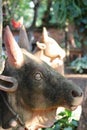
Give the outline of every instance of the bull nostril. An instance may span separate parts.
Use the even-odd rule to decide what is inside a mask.
[[[75,97],[81,97],[82,96],[82,92],[80,93],[76,91],[73,90],[72,92],[72,96]]]

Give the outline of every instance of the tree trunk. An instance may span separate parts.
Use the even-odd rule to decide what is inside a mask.
[[[36,26],[36,22],[37,18],[38,10],[40,4],[40,0],[32,0],[34,4],[34,15],[32,23],[28,30],[28,34],[29,42],[31,50],[29,51],[33,51],[34,49],[34,45],[36,41],[35,40],[34,34],[34,30]]]
[[[2,0],[0,0],[0,56],[1,56],[2,44]]]
[[[82,112],[81,117],[79,123],[78,129],[76,130],[87,130],[87,87],[86,85],[84,96],[82,107]]]
[[[44,13],[44,15],[42,19],[42,25],[45,26],[49,26],[49,21],[51,18],[50,14],[49,14],[51,6],[52,6],[52,0],[47,0],[47,9]]]
[[[2,0],[0,0],[0,75],[2,73],[3,69],[3,63],[2,50]]]
[[[36,23],[38,11],[38,8],[40,4],[40,0],[33,0],[34,6],[34,15],[32,23],[29,29],[33,29],[32,30],[36,27]]]

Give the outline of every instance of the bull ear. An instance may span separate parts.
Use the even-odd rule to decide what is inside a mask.
[[[36,42],[37,47],[42,50],[45,50],[46,49],[46,45],[44,43]]]
[[[28,51],[30,51],[29,44],[28,36],[27,35],[24,25],[20,28],[19,39],[18,43],[20,47],[26,49]]]
[[[15,68],[20,68],[22,65],[24,61],[23,59],[23,55],[21,50],[14,38],[15,37],[11,34],[13,33],[11,32],[9,27],[7,26],[4,33],[4,39],[6,50],[8,56],[8,60],[12,66],[17,67]]]
[[[6,92],[13,92],[17,90],[18,84],[17,80],[15,78],[6,76],[0,75],[0,90],[2,90]]]

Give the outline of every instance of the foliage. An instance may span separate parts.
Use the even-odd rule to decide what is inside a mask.
[[[83,31],[86,27],[87,29],[87,1],[85,0],[66,0],[68,1],[62,0],[52,0],[52,2],[50,8],[49,14],[51,17],[48,22],[50,24],[56,24],[60,26],[65,26],[65,23],[67,19],[68,19],[70,23],[73,22],[77,23],[76,24],[76,25],[80,25],[81,23],[84,24],[84,29],[82,28],[80,28],[80,31]],[[33,18],[34,12],[33,13],[34,5],[33,0],[21,0],[23,1],[19,0],[20,1],[9,0],[9,3],[7,5],[6,15],[9,20],[11,17],[15,17],[17,19],[21,17],[22,15],[24,18],[24,22],[26,26],[30,26],[31,23]],[[45,12],[48,8],[47,9],[48,0],[43,0],[41,1],[40,2],[40,7],[39,5],[38,9],[37,26],[41,26],[43,18],[44,15],[48,15],[43,13],[45,13]],[[5,1],[7,0],[3,0]]]
[[[81,12],[81,16],[77,16],[74,20],[75,24],[77,28],[78,32],[77,32],[79,37],[78,40],[80,43],[81,41],[81,44],[87,45],[87,36],[86,38],[87,34],[87,12],[86,14],[87,10],[87,1],[85,0],[81,0],[81,2],[80,0],[78,5],[80,8]]]
[[[77,48],[81,48],[82,44],[81,41],[83,37],[84,36],[79,36],[78,31],[76,29],[74,33],[74,37],[75,43]]]
[[[24,22],[25,26],[29,26],[31,24],[33,16],[33,4],[31,0],[27,0],[26,2],[26,0],[22,0],[21,2],[21,0],[17,1],[9,0],[9,1],[5,6],[3,3],[5,12],[4,15],[3,20],[4,22],[2,23],[6,24],[7,21],[7,25],[9,22],[9,25],[12,18],[13,18],[17,20],[22,16],[24,18]]]
[[[75,22],[77,26],[80,26],[79,30],[80,32],[84,32],[85,29],[87,29],[87,13],[86,15],[87,7],[87,1],[85,0],[81,0],[80,2],[79,0],[79,5],[81,12],[81,16],[79,17],[80,16],[76,17]]]
[[[69,23],[74,22],[77,24],[77,23],[80,24],[80,22],[87,23],[87,13],[86,15],[87,7],[87,1],[85,0],[70,0],[64,1],[66,0],[61,0],[57,1],[59,0],[55,0],[52,2],[52,6],[51,13],[52,18],[50,22],[58,23],[60,25],[65,25],[66,20],[68,19],[69,21]]]
[[[59,114],[62,118],[60,119],[50,128],[42,129],[45,130],[76,130],[76,129],[78,125],[78,121],[74,119],[73,120],[72,113],[72,112],[68,110],[66,110],[64,111]]]
[[[11,25],[10,22],[13,17],[16,20],[20,19],[22,16],[24,20],[24,24],[26,28],[29,28],[32,24],[34,16],[34,10],[35,4],[34,6],[34,1],[39,1],[39,6],[37,7],[38,9],[37,16],[35,24],[36,27],[41,27],[45,26],[48,27],[52,27],[50,26],[61,28],[65,28],[66,20],[70,24],[74,23],[74,24],[76,27],[76,32],[74,33],[75,37],[75,42],[77,46],[78,47],[82,47],[82,43],[83,44],[87,45],[87,12],[87,0],[54,0],[50,0],[50,8],[48,8],[49,2],[49,0],[20,0],[16,1],[12,0],[3,0],[3,5],[5,12],[3,12],[3,24],[4,28],[7,24]],[[44,19],[46,20],[43,20]]]
[[[76,60],[72,61],[70,67],[71,65],[71,67],[74,71],[79,73],[83,73],[85,69],[86,71],[87,67],[87,55],[86,55],[81,58],[77,58]]]
[[[44,14],[47,9],[47,0],[42,0],[40,3],[40,5],[38,9],[38,14],[36,24],[37,28],[38,27],[42,25],[42,21]]]
[[[4,26],[9,23],[10,24],[11,19],[14,18],[16,20],[20,19],[20,17],[23,17],[24,21],[24,25],[27,27],[29,27],[32,23],[34,15],[34,5],[35,7],[33,0],[21,0],[23,1],[19,0],[20,1],[9,0],[9,2],[4,5],[4,2],[6,2],[6,0],[4,0],[3,5],[3,6],[7,6],[3,8],[5,8],[5,11],[3,19],[3,23],[5,24]],[[47,2],[46,0],[42,0],[40,3],[40,7],[38,9],[38,15],[36,23],[37,26],[40,26],[42,23],[42,18],[47,7]]]

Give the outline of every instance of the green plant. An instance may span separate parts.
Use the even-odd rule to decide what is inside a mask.
[[[43,21],[43,16],[46,15],[46,19],[48,19],[48,23],[51,25],[58,24],[56,25],[64,27],[65,25],[66,20],[68,19],[69,23],[74,22],[75,22],[76,26],[80,26],[80,32],[82,32],[86,30],[87,28],[87,1],[85,0],[66,0],[68,1],[62,0],[51,0],[50,9],[48,13],[49,13],[49,15],[45,14],[48,9],[47,7],[49,2],[48,2],[49,0],[42,0],[40,2],[40,6],[38,7],[37,22],[36,20],[37,26],[41,26],[43,24],[42,19]],[[34,5],[33,1],[36,1],[34,0],[22,0],[17,1],[11,0],[3,0],[4,11],[4,15],[3,19],[5,23],[10,22],[10,20],[13,16],[16,20],[19,19],[22,15],[24,19],[24,23],[27,27],[31,25],[34,13]],[[47,17],[50,15],[51,18],[49,20]],[[38,1],[40,0],[36,0]],[[4,4],[5,3],[7,4]]]
[[[80,58],[78,58],[73,61],[72,61],[70,65],[72,69],[76,72],[81,73],[85,72],[83,71],[87,69],[87,55],[86,55]]]
[[[61,117],[61,119],[60,119],[56,122],[55,123],[51,128],[42,129],[45,130],[76,130],[76,129],[78,125],[78,121],[74,119],[73,120],[72,112],[68,110],[65,110],[59,114]]]

